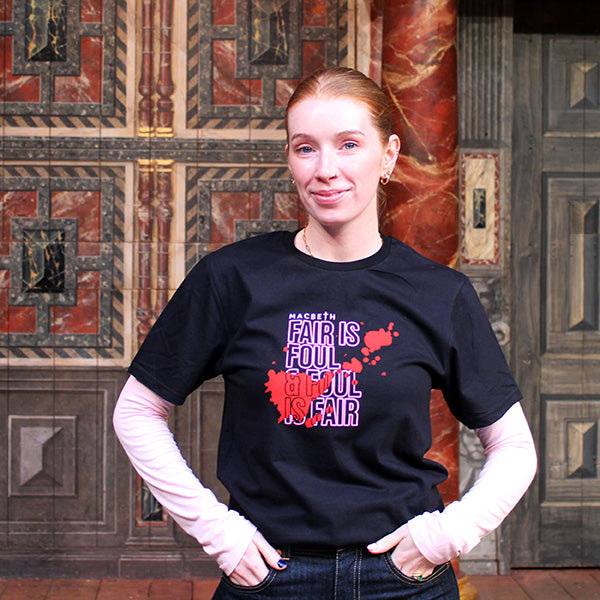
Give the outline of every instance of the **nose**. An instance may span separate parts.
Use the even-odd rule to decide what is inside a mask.
[[[328,181],[337,177],[338,175],[338,170],[335,152],[323,148],[320,152],[316,176],[323,181]]]

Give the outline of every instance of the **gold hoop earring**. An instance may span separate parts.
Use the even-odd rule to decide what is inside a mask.
[[[391,176],[391,171],[387,171],[384,175],[380,177],[380,181],[381,185],[385,186],[386,185],[389,183]]]
[[[294,177],[292,176],[290,176],[289,181],[291,186],[294,187],[295,187],[296,183]]]

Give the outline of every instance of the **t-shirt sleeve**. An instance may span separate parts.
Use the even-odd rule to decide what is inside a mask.
[[[174,404],[183,404],[187,396],[204,381],[219,374],[219,366],[227,338],[222,310],[208,262],[205,258],[195,266],[174,294],[148,334],[129,368],[129,373],[161,397]]]
[[[487,426],[497,421],[513,404],[521,399],[521,395],[481,303],[471,283],[467,279],[462,285],[456,297],[451,315],[449,345],[445,373],[441,387],[449,408],[458,419],[470,428],[478,428]]]

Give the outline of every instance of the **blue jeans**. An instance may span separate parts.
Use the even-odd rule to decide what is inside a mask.
[[[460,600],[455,574],[450,564],[439,565],[430,576],[418,581],[402,573],[392,562],[391,551],[382,555],[373,555],[360,546],[329,552],[283,550],[283,558],[289,558],[288,567],[281,572],[271,568],[265,580],[256,586],[246,587],[233,584],[228,577],[223,576],[212,600],[272,599],[284,600]]]

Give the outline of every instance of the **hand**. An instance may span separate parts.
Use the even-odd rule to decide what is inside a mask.
[[[394,563],[399,570],[406,575],[413,578],[426,577],[432,573],[436,565],[428,561],[420,552],[414,543],[410,534],[408,526],[405,524],[393,532],[385,536],[367,547],[370,552],[374,554],[380,554],[394,548],[391,556]]]
[[[257,531],[253,537],[251,542],[234,571],[228,577],[234,584],[247,587],[257,585],[263,581],[267,576],[269,572],[269,566],[278,570],[282,570],[286,568],[287,564],[281,557],[277,550],[270,545],[260,532]]]

